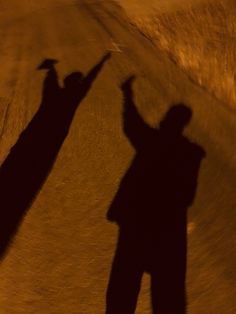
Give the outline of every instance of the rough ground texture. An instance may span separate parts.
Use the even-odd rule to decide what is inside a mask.
[[[236,59],[235,55],[236,45],[236,9],[235,2],[231,0],[203,1],[167,1],[165,2],[157,0],[150,1],[150,5],[146,6],[142,1],[137,0],[129,1],[121,0],[120,3],[124,6],[128,14],[141,31],[149,38],[155,42],[160,48],[166,51],[169,55],[192,79],[224,102],[235,108],[236,104],[236,83],[235,70]]]
[[[5,158],[38,109],[42,98],[42,87],[46,72],[36,70],[44,58],[54,58],[59,60],[56,67],[61,85],[65,76],[74,71],[81,71],[86,74],[108,50],[112,52],[112,57],[104,66],[75,114],[67,136],[50,173],[31,206],[26,212],[0,266],[0,314],[40,314],[44,313],[63,314],[104,314],[106,290],[117,238],[117,226],[108,222],[106,218],[107,211],[135,153],[123,130],[121,82],[131,73],[137,76],[134,86],[135,103],[144,120],[150,125],[156,126],[171,105],[181,102],[192,108],[193,117],[185,133],[188,138],[202,146],[207,153],[200,170],[196,197],[189,211],[188,264],[187,273],[188,314],[236,314],[235,291],[236,274],[235,237],[236,224],[235,217],[236,199],[235,195],[236,177],[236,123],[235,116],[224,103],[201,88],[169,58],[168,54],[154,46],[132,26],[124,13],[112,1],[67,0],[33,1],[1,0],[0,21],[0,131],[1,163]],[[150,303],[149,276],[145,275],[143,281],[136,314],[147,314],[151,312]],[[6,204],[0,202],[1,223],[4,224]],[[171,32],[167,32],[167,49],[173,40]],[[161,28],[166,30],[168,17],[164,15]],[[51,121],[51,131],[55,130],[53,115]],[[180,54],[176,52],[171,56],[177,58]],[[41,154],[46,154],[48,150],[46,146]],[[23,184],[25,178],[16,178]],[[55,108],[55,120],[57,116],[57,102]],[[182,47],[180,37],[177,47]],[[29,171],[34,171],[29,161]],[[183,32],[187,26],[183,23]],[[181,19],[177,13],[176,20]]]

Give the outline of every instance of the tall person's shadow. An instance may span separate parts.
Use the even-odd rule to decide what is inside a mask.
[[[109,52],[94,66],[85,77],[79,72],[70,73],[64,80],[64,88],[60,87],[58,80],[58,75],[54,65],[57,61],[53,59],[46,59],[38,68],[47,70],[47,74],[44,82],[42,100],[41,105],[31,121],[23,132],[5,160],[0,169],[0,260],[4,255],[6,250],[22,219],[47,177],[51,170],[60,149],[68,133],[75,112],[81,102],[87,94],[106,60],[110,57]]]
[[[122,180],[118,191],[108,211],[108,220],[116,222],[119,226],[119,236],[107,291],[107,314],[134,314],[143,273],[148,272],[151,277],[151,291],[153,314],[183,314],[186,310],[185,282],[186,264],[186,245],[187,209],[193,202],[196,190],[200,164],[205,155],[203,148],[196,144],[189,141],[183,134],[183,130],[191,120],[192,111],[182,103],[171,107],[161,122],[159,129],[150,128],[140,116],[133,101],[132,82],[134,77],[130,77],[121,87],[124,98],[123,124],[124,131],[136,151],[136,155],[126,174]]]

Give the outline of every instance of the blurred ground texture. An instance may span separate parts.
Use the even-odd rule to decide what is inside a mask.
[[[167,52],[172,59],[186,72],[188,73],[189,77],[234,109],[236,104],[236,90],[235,86],[236,80],[235,72],[236,56],[235,52],[236,48],[236,7],[235,2],[230,0],[198,1],[169,1],[151,0],[148,9],[146,3],[139,0],[126,1],[122,0],[120,2],[125,8],[135,24],[147,37],[154,41],[156,45]]]
[[[134,156],[134,152],[123,131],[122,122],[122,96],[119,85],[129,74],[137,74],[137,80],[134,85],[135,102],[142,116],[149,125],[156,126],[171,105],[181,102],[193,109],[193,118],[186,131],[186,137],[203,146],[207,154],[200,171],[198,189],[194,205],[189,210],[188,267],[187,272],[188,314],[235,314],[236,250],[235,226],[236,146],[236,120],[226,103],[234,104],[233,58],[234,12],[233,1],[208,3],[197,1],[191,7],[188,1],[163,1],[119,0],[127,14],[108,0],[41,0],[0,0],[0,161],[2,162],[39,107],[45,73],[36,69],[44,58],[54,58],[60,60],[56,66],[61,84],[66,75],[78,70],[87,73],[107,50],[112,51],[112,57],[104,67],[75,116],[69,132],[52,170],[40,192],[24,218],[5,258],[0,265],[1,282],[0,287],[0,314],[58,314],[104,314],[106,289],[117,240],[117,226],[106,221],[106,215],[121,180]],[[136,314],[150,314],[150,279],[147,274],[143,280]],[[4,216],[4,206],[0,202],[0,213]],[[146,37],[151,38],[158,46],[154,46]],[[137,24],[145,36],[137,31]]]

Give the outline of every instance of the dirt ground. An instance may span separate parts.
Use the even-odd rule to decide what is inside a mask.
[[[2,229],[6,227],[6,216],[15,229],[15,236],[9,237],[0,266],[0,314],[101,314],[105,312],[107,287],[117,242],[118,226],[107,220],[107,212],[136,153],[129,139],[125,134],[123,112],[124,99],[121,84],[131,74],[137,75],[133,87],[135,107],[146,126],[155,128],[172,105],[182,103],[189,107],[193,114],[191,121],[184,132],[185,138],[201,146],[207,154],[200,167],[195,199],[188,212],[187,297],[188,295],[188,314],[232,314],[236,313],[235,294],[235,239],[236,222],[235,218],[236,154],[236,124],[235,115],[225,104],[210,93],[208,85],[199,85],[176,59],[183,44],[178,32],[174,35],[180,40],[172,57],[167,49],[176,40],[166,30],[165,22],[173,15],[163,16],[161,32],[162,38],[167,40],[167,46],[153,45],[149,38],[152,34],[140,32],[123,11],[111,1],[81,0],[1,1],[0,20],[0,148],[1,170],[6,168],[6,160],[15,160],[14,167],[2,176],[9,176],[7,188],[1,180],[0,199]],[[86,76],[106,52],[113,54],[100,70],[75,113],[68,131],[49,172],[42,174],[44,183],[34,191],[34,200],[31,206],[23,207],[20,222],[11,221],[11,204],[18,205],[19,191],[26,186],[32,191],[23,173],[32,174],[39,173],[43,162],[51,150],[50,140],[57,136],[60,99],[52,86],[49,90],[56,100],[49,108],[49,117],[42,114],[42,102],[47,71],[38,68],[45,58],[58,59],[55,69],[60,86],[64,87],[64,78],[79,70]],[[150,298],[150,276],[145,273],[142,282],[136,314],[147,314],[151,313]],[[26,158],[12,158],[21,145],[23,129],[29,135],[28,147],[23,145],[22,153]],[[70,96],[65,104],[69,106],[74,100]],[[169,232],[168,220],[163,228]],[[201,61],[197,50],[194,58]],[[186,56],[193,51],[187,49]],[[183,23],[182,33],[187,26]],[[176,26],[171,24],[170,30]],[[208,73],[206,69],[200,73]]]

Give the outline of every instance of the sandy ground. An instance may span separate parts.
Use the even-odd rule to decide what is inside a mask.
[[[87,1],[44,1],[40,3],[32,1],[1,1],[0,60],[2,66],[0,74],[0,92],[1,162],[5,158],[39,107],[45,73],[36,69],[44,58],[55,58],[60,61],[56,66],[61,84],[65,76],[73,71],[88,72],[106,51],[112,51],[112,57],[105,65],[75,115],[68,135],[61,149],[51,172],[32,205],[26,213],[17,233],[1,263],[0,304],[0,313],[27,314],[57,313],[104,314],[106,290],[117,238],[117,226],[107,221],[106,214],[121,180],[134,156],[134,151],[122,129],[122,97],[119,85],[129,74],[134,73],[138,76],[134,86],[135,100],[141,115],[149,125],[155,126],[172,104],[183,102],[193,109],[193,119],[186,132],[187,137],[203,146],[207,154],[201,168],[196,199],[189,212],[188,267],[187,272],[188,314],[213,313],[236,313],[235,294],[235,218],[236,152],[235,137],[236,130],[235,115],[225,105],[196,84],[162,51],[155,47],[129,23],[125,14],[111,2]],[[150,314],[149,277],[145,274],[137,309],[138,314]],[[1,212],[3,221],[5,204],[1,204]]]
[[[174,12],[177,10],[185,10],[189,8],[189,7],[193,7],[198,5],[201,3],[205,3],[211,0],[197,0],[193,1],[181,0],[182,1],[176,0],[171,0],[167,1],[161,0],[149,0],[148,2],[144,3],[143,1],[139,0],[117,0],[117,2],[125,8],[129,15],[134,16],[145,16],[153,13],[153,10],[157,10],[163,12]]]
[[[216,1],[168,1],[164,2],[160,1],[150,1],[147,6],[143,1],[120,1],[135,24],[142,32],[160,48],[166,51],[173,60],[188,74],[190,78],[217,97],[226,104],[234,108],[236,103],[235,75],[234,70],[236,62],[235,53],[236,46],[235,33],[236,7],[233,0],[218,0]]]

